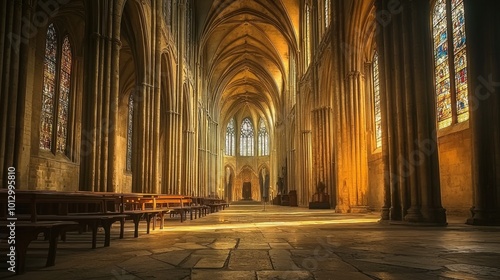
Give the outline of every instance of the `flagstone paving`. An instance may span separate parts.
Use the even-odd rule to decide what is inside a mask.
[[[103,249],[103,236],[99,234],[99,248],[92,250],[89,242],[90,234],[71,233],[65,242],[59,242],[55,266],[45,268],[47,243],[41,240],[33,242],[28,252],[27,274],[15,276],[7,272],[3,252],[0,277],[10,279],[115,279],[124,280],[147,279],[206,279],[210,280],[285,279],[354,279],[500,279],[500,227],[476,227],[463,224],[465,217],[450,217],[448,227],[427,227],[378,224],[379,214],[337,214],[332,210],[315,210],[267,205],[265,212],[262,205],[233,205],[226,210],[198,219],[181,223],[177,220],[169,220],[165,229],[152,231],[148,236],[142,224],[139,238],[134,238],[131,223],[127,222],[125,239],[118,239],[118,227],[113,227],[111,246]]]

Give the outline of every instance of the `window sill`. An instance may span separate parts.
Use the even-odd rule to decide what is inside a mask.
[[[444,137],[444,136],[448,135],[462,131],[469,129],[469,121],[465,121],[463,122],[454,124],[448,127],[443,128],[438,130],[437,135],[438,138]]]
[[[69,164],[78,165],[78,164],[70,160],[67,156],[60,153],[56,153],[55,156],[51,151],[39,150],[38,158],[48,160],[60,162]]]

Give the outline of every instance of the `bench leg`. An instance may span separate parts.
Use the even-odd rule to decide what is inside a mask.
[[[160,223],[160,229],[163,229],[164,227],[164,214],[166,213],[161,212],[160,215],[160,220],[161,218]]]
[[[150,228],[151,216],[153,216],[147,213],[145,215],[147,224],[147,228],[146,233],[149,234],[150,232]]]
[[[58,227],[53,227],[50,232],[49,241],[49,250],[46,265],[47,267],[56,265],[55,264],[55,260],[57,247],[58,239],[61,229],[57,228]]]
[[[16,274],[23,274],[25,273],[25,269],[26,255],[27,249],[32,240],[35,240],[37,237],[39,232],[18,232],[16,238]]]
[[[91,227],[92,233],[92,249],[96,249],[97,234],[98,226],[96,222],[92,222],[89,226]]]
[[[101,224],[104,229],[105,232],[105,236],[104,247],[109,247],[110,245],[110,233],[111,225],[112,225],[114,221],[111,219],[105,219],[101,221]]]
[[[124,237],[124,228],[125,218],[120,218],[120,239],[123,239]]]
[[[139,222],[142,215],[142,214],[140,215],[134,215],[132,216],[134,224],[135,229],[134,230],[134,236],[136,239],[139,235],[138,234]]]

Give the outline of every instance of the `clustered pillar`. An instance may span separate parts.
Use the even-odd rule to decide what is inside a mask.
[[[465,0],[465,7],[467,42],[469,67],[468,71],[469,79],[470,124],[472,133],[472,166],[473,178],[474,204],[471,210],[472,214],[467,223],[475,225],[500,225],[500,95],[500,28],[500,18],[498,14],[500,7],[500,1],[490,0],[475,1]],[[489,32],[485,35],[485,29]]]
[[[28,30],[31,30],[31,24],[29,20],[23,22],[22,19],[31,19],[32,11],[28,1],[1,1],[0,6],[0,116],[0,182],[3,186],[7,186],[7,171],[9,167],[15,167],[17,171],[16,177],[23,176],[23,174],[19,174],[22,149],[25,130],[24,122],[25,108],[27,67],[28,47],[30,39]]]
[[[402,13],[392,15],[391,22],[387,26],[377,25],[377,44],[379,49],[380,64],[383,141],[383,153],[385,176],[384,180],[385,202],[382,218],[392,221],[419,222],[438,224],[446,224],[445,210],[441,205],[438,153],[437,149],[435,97],[433,86],[433,59],[431,30],[429,21],[430,5],[428,1],[418,1],[402,0]],[[377,11],[383,12],[390,9],[391,1],[385,0],[377,0],[376,5]]]

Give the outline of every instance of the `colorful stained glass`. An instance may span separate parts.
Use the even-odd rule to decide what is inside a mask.
[[[463,0],[452,0],[453,43],[454,47],[455,79],[457,111],[457,121],[462,122],[469,119],[468,89],[467,82],[467,67],[465,26],[464,7]]]
[[[456,114],[456,121],[461,122],[468,120],[469,114],[467,75],[466,38],[464,8],[463,0],[438,0],[434,8],[433,21],[433,29],[435,53],[437,108],[438,126],[442,128],[452,124],[454,114]],[[456,101],[456,111],[451,102],[454,98]],[[454,84],[451,83],[450,72],[454,77]],[[448,46],[453,46],[451,51]],[[451,10],[451,15],[447,12]],[[447,34],[453,34],[449,37]]]
[[[57,151],[62,153],[66,153],[67,137],[68,124],[69,106],[69,102],[71,86],[71,77],[72,57],[71,44],[67,35],[63,41],[62,50],[59,89],[58,117],[57,122]]]
[[[435,54],[436,88],[437,100],[437,118],[439,129],[450,125],[452,120],[450,85],[449,67],[448,38],[446,4],[445,0],[438,0],[435,5],[433,15],[433,30]]]
[[[40,119],[41,119],[40,126],[40,149],[47,150],[51,150],[52,147],[54,114],[54,100],[56,92],[56,75],[57,53],[57,33],[53,23],[48,26],[46,37],[46,44],[44,62],[44,66],[42,99],[42,103]]]
[[[228,156],[235,156],[235,123],[234,119],[231,119],[228,124],[227,126],[226,133],[226,137],[225,154]]]
[[[132,147],[133,129],[133,125],[134,105],[134,101],[133,94],[130,94],[128,106],[128,117],[127,138],[127,143],[126,164],[126,170],[131,172],[132,168]]]
[[[241,127],[240,144],[240,156],[254,156],[254,131],[253,126],[249,118],[245,118],[242,123]]]
[[[263,119],[260,119],[259,125],[258,140],[259,156],[268,156],[269,154],[269,135],[265,123]]]
[[[375,134],[375,138],[376,148],[382,147],[382,138],[381,115],[381,110],[380,89],[379,66],[378,54],[376,52],[373,59],[372,72],[373,70],[373,77],[374,99],[374,120],[375,128],[374,126]]]

